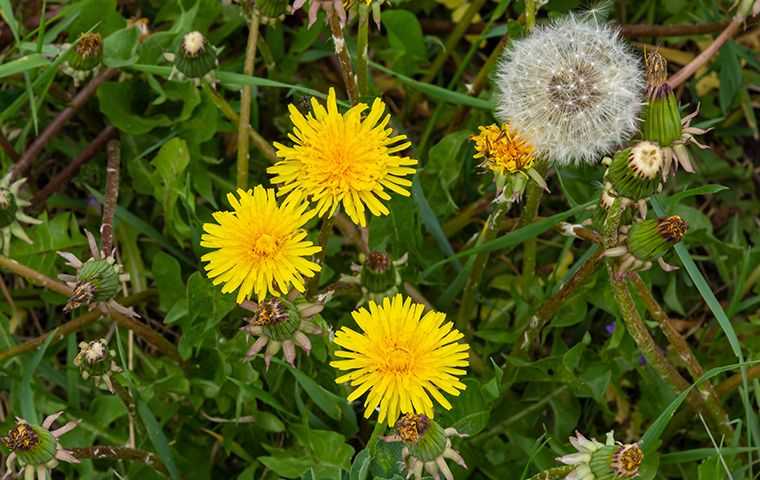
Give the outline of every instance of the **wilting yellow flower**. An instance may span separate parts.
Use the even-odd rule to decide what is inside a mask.
[[[361,308],[351,314],[363,333],[344,327],[336,333],[334,341],[346,350],[338,350],[335,355],[345,360],[332,361],[330,365],[340,370],[353,370],[335,380],[338,384],[348,382],[355,388],[348,398],[350,402],[369,392],[365,401],[365,419],[379,406],[379,421],[392,426],[401,413],[420,413],[432,418],[434,414],[432,397],[447,410],[452,407],[440,390],[456,397],[466,387],[457,377],[466,374],[464,367],[468,366],[468,345],[456,342],[464,336],[445,319],[445,314],[432,311],[423,315],[424,306],[397,295],[391,299],[386,297],[380,306],[370,300],[369,309]]]
[[[299,291],[304,292],[304,277],[311,277],[321,269],[319,265],[304,258],[319,252],[321,248],[306,240],[307,232],[301,228],[314,214],[298,193],[290,196],[279,206],[277,202],[274,190],[256,186],[253,191],[237,190],[238,199],[230,192],[227,198],[234,211],[220,211],[212,214],[217,223],[207,223],[203,225],[204,233],[201,240],[201,246],[217,249],[204,255],[201,260],[208,263],[205,267],[214,285],[223,284],[222,293],[229,293],[238,290],[237,302],[241,303],[255,293],[259,302],[265,298],[268,292],[275,296],[288,292],[291,285]]]
[[[512,130],[508,123],[500,127],[494,123],[490,125],[479,127],[479,134],[470,137],[475,143],[476,153],[473,158],[483,158],[482,165],[497,174],[506,175],[517,172],[523,172],[532,167],[535,159],[534,154],[534,148],[522,138],[519,134]]]
[[[386,128],[390,120],[390,114],[384,116],[385,104],[376,98],[367,117],[362,118],[362,113],[369,107],[361,102],[342,115],[338,110],[334,88],[328,94],[327,109],[312,97],[311,103],[313,112],[304,117],[293,104],[289,105],[290,117],[294,125],[293,133],[288,136],[295,144],[291,147],[276,143],[277,154],[282,160],[267,170],[273,176],[272,183],[279,185],[278,195],[300,192],[315,204],[318,215],[332,215],[340,204],[355,224],[366,226],[365,207],[374,215],[386,215],[390,212],[382,202],[391,199],[386,189],[407,197],[412,182],[402,177],[416,173],[412,167],[417,161],[408,157],[393,155],[406,149],[411,145],[403,135],[392,136],[392,129]]]

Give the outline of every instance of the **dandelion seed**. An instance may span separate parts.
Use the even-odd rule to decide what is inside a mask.
[[[496,76],[498,91],[497,117],[515,127],[536,150],[536,154],[560,165],[583,162],[592,163],[624,142],[636,131],[644,86],[644,76],[639,62],[613,28],[599,23],[592,17],[580,18],[570,15],[545,27],[539,27],[528,37],[515,43],[506,53],[498,68]]]

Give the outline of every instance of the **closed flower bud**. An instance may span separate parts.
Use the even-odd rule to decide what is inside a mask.
[[[198,78],[202,77],[214,69],[217,65],[217,55],[214,48],[200,32],[195,31],[185,34],[178,49],[175,61],[176,68],[187,77],[192,78]]]
[[[79,353],[74,357],[73,364],[79,368],[83,379],[87,380],[92,378],[96,386],[112,391],[113,388],[110,376],[114,373],[118,373],[122,371],[114,361],[115,353],[113,350],[109,350],[106,339],[102,338],[88,342],[83,341],[79,343]]]
[[[654,142],[643,141],[632,147],[616,153],[609,166],[606,175],[606,179],[611,185],[615,193],[631,200],[637,201],[648,197],[661,189],[662,170],[665,164],[662,150]]]
[[[642,137],[646,140],[655,142],[663,147],[667,147],[682,138],[682,119],[677,99],[671,88],[667,83],[667,61],[656,51],[647,54],[646,59],[648,104],[644,111],[644,121],[642,127]]]
[[[666,253],[671,247],[682,239],[688,228],[687,222],[678,216],[671,216],[662,218],[646,220],[632,225],[628,234],[628,249],[632,255],[641,260],[653,260],[657,259]]]
[[[256,12],[259,16],[261,23],[266,24],[274,24],[283,19],[288,12],[289,8],[289,0],[255,0],[255,7]]]
[[[74,70],[83,71],[89,71],[96,67],[101,63],[103,55],[103,41],[102,36],[98,33],[93,32],[82,34],[74,48],[74,52],[71,60],[69,64]]]
[[[106,259],[101,259],[90,258],[82,266],[77,275],[77,283],[69,300],[65,308],[66,311],[73,310],[83,304],[88,305],[99,302],[106,302],[112,299],[118,294],[120,285],[119,280],[120,275],[117,267],[113,262]]]
[[[361,268],[360,276],[361,284],[371,294],[378,294],[385,293],[398,286],[398,276],[396,267],[388,254],[378,251],[374,251],[369,253]]]

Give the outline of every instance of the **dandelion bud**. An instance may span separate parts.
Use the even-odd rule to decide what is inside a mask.
[[[416,480],[421,478],[423,470],[439,479],[441,474],[446,480],[453,480],[453,475],[446,462],[447,459],[453,460],[463,468],[467,468],[466,464],[460,454],[452,448],[450,436],[462,436],[453,428],[444,429],[435,421],[423,414],[416,414],[408,413],[400,417],[395,425],[398,434],[385,437],[385,441],[392,442],[401,441],[404,445],[402,452],[402,460],[407,473],[407,478],[414,476]]]
[[[574,437],[570,437],[570,443],[576,448],[577,452],[558,458],[559,462],[576,467],[568,477],[580,480],[623,480],[636,477],[639,473],[639,469],[644,457],[643,452],[638,444],[623,444],[615,442],[613,432],[608,432],[605,444],[592,439],[588,439],[577,431]]]
[[[398,282],[398,274],[395,266],[389,255],[383,252],[373,251],[368,254],[361,270],[360,277],[362,286],[365,287],[370,294],[379,294],[387,292],[397,286]]]
[[[103,41],[102,36],[98,33],[93,32],[82,34],[74,49],[74,53],[72,59],[69,64],[74,70],[83,71],[88,71],[98,66],[101,62],[103,54]]]
[[[213,46],[208,43],[206,38],[199,31],[193,31],[185,35],[182,40],[178,49],[176,59],[176,67],[181,73],[190,78],[198,78],[202,77],[214,69],[217,65],[217,55]]]
[[[249,360],[266,347],[264,358],[265,364],[268,369],[272,357],[282,349],[284,358],[290,365],[294,367],[297,346],[308,354],[311,349],[311,342],[307,335],[322,334],[322,329],[311,318],[320,313],[329,297],[322,297],[315,303],[300,302],[294,303],[283,298],[269,298],[257,304],[247,301],[242,303],[241,307],[254,313],[242,329],[248,334],[257,338],[245,355],[245,359]]]
[[[679,216],[676,215],[672,216],[647,220],[632,225],[628,234],[628,249],[633,256],[641,260],[654,260],[665,254],[672,246],[680,241],[686,233],[688,228],[688,223]]]
[[[289,0],[255,0],[255,10],[259,17],[262,24],[274,24],[279,21],[283,20],[289,8]]]
[[[101,259],[89,258],[82,266],[77,275],[77,283],[74,287],[73,292],[68,302],[65,307],[66,312],[72,310],[83,304],[88,305],[98,302],[106,302],[112,299],[118,294],[120,286],[119,279],[120,274],[116,265],[107,259]]]
[[[14,427],[4,436],[0,437],[0,444],[12,451],[6,461],[9,477],[14,476],[15,462],[19,464],[21,471],[17,476],[27,478],[34,478],[35,474],[40,478],[49,478],[49,471],[57,465],[59,460],[74,463],[80,463],[69,451],[62,448],[58,440],[60,436],[70,431],[79,424],[75,420],[55,430],[49,430],[53,423],[63,412],[46,417],[41,425],[33,425],[18,417]]]
[[[93,379],[96,386],[112,391],[113,389],[110,377],[111,373],[118,373],[122,371],[115,362],[115,352],[108,349],[107,341],[103,338],[87,342],[84,341],[79,343],[79,352],[75,357],[73,361],[74,365],[79,368],[83,379]]]
[[[637,201],[656,193],[661,187],[661,174],[665,164],[662,151],[658,145],[647,141],[643,141],[630,148],[620,151],[614,156],[606,174],[606,180],[609,181],[616,193],[626,198]]]
[[[647,52],[646,59],[647,87],[648,104],[644,112],[644,121],[642,127],[642,135],[644,139],[656,142],[664,147],[670,146],[673,142],[680,140],[682,133],[681,115],[676,97],[667,81],[667,62],[658,51]]]

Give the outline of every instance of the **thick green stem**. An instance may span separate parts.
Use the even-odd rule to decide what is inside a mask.
[[[358,7],[359,12],[357,42],[357,83],[359,96],[362,97],[368,95],[368,80],[369,76],[368,63],[368,49],[369,27],[369,13],[370,7],[365,2],[360,1]]]
[[[316,255],[315,261],[322,267],[324,267],[328,241],[335,223],[335,214],[323,218],[321,227],[318,238],[318,243],[321,249]],[[307,296],[311,297],[316,293],[319,286],[321,270],[315,274],[309,282],[307,292]]]
[[[246,189],[248,184],[249,162],[249,131],[251,110],[252,94],[252,88],[249,84],[242,87],[240,113],[238,124],[237,153],[237,188]],[[254,13],[251,18],[245,56],[243,73],[248,76],[253,75],[257,45],[259,26],[259,19],[258,15]]]
[[[538,9],[536,0],[526,0],[525,5],[525,25],[527,30],[530,31],[535,27],[535,22],[537,10]]]

